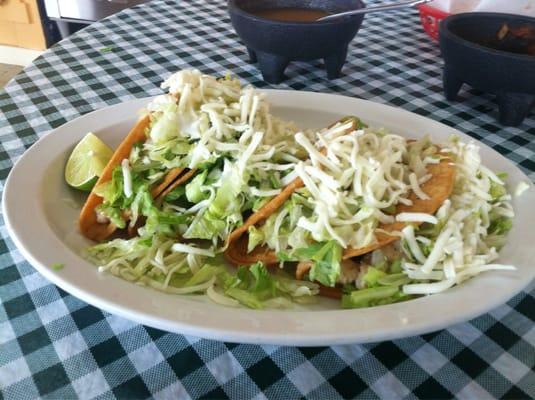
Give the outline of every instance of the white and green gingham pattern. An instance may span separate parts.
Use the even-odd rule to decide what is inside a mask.
[[[9,237],[0,218],[0,399],[50,398],[235,398],[387,398],[452,398],[471,399],[498,398],[518,399],[535,397],[535,291],[533,287],[486,315],[432,334],[400,340],[363,345],[310,348],[298,348],[224,343],[167,333],[133,323],[90,306],[48,283],[24,260]],[[53,47],[10,83],[0,95],[0,189],[13,163],[36,139],[52,129],[84,113],[132,98],[158,94],[162,78],[183,67],[196,67],[207,73],[222,74],[227,70],[258,87],[267,87],[255,66],[248,63],[246,52],[231,28],[223,0],[153,1],[95,24]],[[394,105],[451,125],[488,144],[521,167],[534,180],[535,176],[535,115],[531,115],[520,128],[504,128],[495,123],[496,109],[492,96],[465,87],[459,103],[446,103],[441,90],[441,60],[438,47],[423,34],[416,11],[368,15],[357,38],[353,41],[342,78],[328,82],[320,62],[294,63],[287,69],[288,80],[276,87],[338,93]]]

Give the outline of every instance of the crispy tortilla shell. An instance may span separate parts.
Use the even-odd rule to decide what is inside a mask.
[[[177,167],[172,169],[167,173],[162,182],[151,190],[151,196],[155,199],[171,185],[175,179],[179,177],[183,172],[184,168]]]
[[[157,197],[162,199],[166,196],[177,187],[183,184],[193,177],[197,170],[195,169],[176,168],[172,170],[168,175],[172,174],[174,177],[170,184],[162,191],[157,194],[158,195],[153,195],[153,198],[157,198]],[[180,173],[176,173],[176,170],[180,170]],[[165,182],[166,178],[162,184]]]
[[[111,223],[98,223],[95,208],[102,203],[103,199],[95,193],[93,189],[88,197],[80,214],[79,221],[79,226],[83,235],[92,240],[101,241],[113,234],[116,229],[115,225]],[[134,144],[145,141],[146,137],[146,130],[150,123],[150,116],[147,114],[137,121],[135,125],[114,153],[94,187],[111,180],[113,170],[121,163],[123,159],[128,158]]]

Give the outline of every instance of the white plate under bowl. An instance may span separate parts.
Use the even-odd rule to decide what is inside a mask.
[[[73,147],[88,131],[92,131],[111,146],[117,146],[137,119],[138,112],[150,99],[138,99],[99,110],[69,122],[41,138],[21,157],[12,170],[6,183],[3,200],[4,217],[11,236],[26,259],[49,280],[71,294],[97,307],[146,325],[173,332],[232,342],[311,346],[378,341],[425,333],[477,316],[503,303],[526,287],[535,276],[535,251],[533,230],[535,195],[533,186],[523,196],[513,199],[516,215],[508,243],[501,252],[500,261],[518,267],[514,272],[488,272],[444,293],[396,304],[364,309],[340,310],[334,302],[325,301],[313,307],[296,310],[256,310],[228,308],[208,302],[203,296],[186,296],[170,295],[135,285],[109,275],[99,275],[95,267],[79,255],[89,243],[77,230],[76,221],[85,197],[66,186],[63,176],[65,162]],[[322,127],[345,115],[359,115],[368,124],[410,137],[420,137],[429,133],[434,142],[444,142],[452,133],[458,133],[464,141],[470,138],[442,124],[406,111],[367,101],[335,95],[292,91],[267,91],[274,113],[284,118],[293,120],[303,127]],[[483,162],[493,170],[508,172],[508,182],[513,189],[519,181],[529,182],[528,178],[509,161],[487,146],[480,144]],[[49,267],[55,263],[62,263],[66,266],[58,272]]]

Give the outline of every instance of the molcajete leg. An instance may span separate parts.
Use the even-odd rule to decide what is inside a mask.
[[[535,104],[535,96],[530,94],[518,93],[499,93],[497,96],[497,100],[499,108],[499,122],[506,126],[519,126],[527,116]]]
[[[247,46],[248,57],[249,55],[249,60],[251,63],[255,63],[257,62],[257,58],[256,54],[254,50],[248,47]]]
[[[265,81],[271,83],[279,83],[285,79],[284,72],[290,61],[287,58],[276,55],[266,53],[257,51],[256,54],[261,72]]]
[[[329,79],[335,79],[339,77],[343,66],[346,60],[348,48],[345,46],[336,51],[325,58],[325,66],[327,71],[327,75]]]
[[[459,91],[463,83],[459,78],[457,78],[456,74],[450,70],[446,65],[443,72],[443,83],[444,93],[447,100],[451,101],[456,100]]]

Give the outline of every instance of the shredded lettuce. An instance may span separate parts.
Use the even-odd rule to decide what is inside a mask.
[[[333,241],[315,243],[306,248],[298,249],[293,252],[291,257],[301,260],[309,261],[310,260],[314,262],[310,271],[309,272],[309,276],[312,281],[316,281],[326,286],[334,287],[340,274],[340,263],[342,255],[342,248],[336,241],[332,240]]]
[[[264,241],[264,236],[262,230],[257,229],[254,225],[248,228],[248,250],[247,248],[248,253],[249,253]]]
[[[120,202],[124,195],[123,186],[123,178],[122,171],[120,167],[116,167],[112,172],[112,179],[99,185],[94,188],[94,193],[103,198],[104,203],[114,204]]]
[[[363,276],[362,280],[365,285],[365,286],[369,288],[378,286],[380,280],[387,276],[388,275],[384,272],[376,268],[372,267],[368,267],[366,274]]]
[[[512,219],[507,217],[501,217],[494,219],[490,224],[488,231],[491,234],[500,235],[504,235],[512,229]]]
[[[391,262],[390,267],[390,272],[393,274],[398,273],[403,271],[401,264],[402,264],[401,259],[399,258]]]
[[[404,294],[397,286],[379,286],[375,287],[353,291],[350,293],[342,296],[342,308],[358,308],[369,307],[388,304],[406,300],[410,297]]]
[[[310,232],[298,226],[298,222],[302,217],[307,218],[312,215],[312,209],[305,196],[303,196],[303,189],[298,192],[293,193],[289,200],[278,210],[269,216],[261,226],[255,228],[253,241],[258,245],[266,245],[271,248],[276,250],[280,248],[287,252],[291,252],[298,249],[307,248],[312,241]],[[249,251],[256,247],[251,245]]]
[[[411,279],[407,277],[408,276],[404,273],[397,273],[393,274],[389,274],[379,278],[377,281],[378,286],[379,285],[386,286],[401,286],[407,284],[411,282]]]
[[[150,238],[117,239],[88,248],[88,258],[97,264],[102,272],[106,271],[125,279],[169,293],[182,294],[204,293],[209,289],[220,288],[222,293],[217,294],[224,304],[232,304],[232,299],[249,308],[260,309],[271,307],[289,307],[296,301],[301,302],[318,294],[318,286],[314,283],[297,281],[287,277],[271,274],[261,262],[248,267],[241,267],[236,270],[229,270],[219,256],[211,258],[199,257],[192,259],[185,253],[171,251],[172,238],[156,235]],[[197,261],[202,263],[198,270],[193,266]]]
[[[154,143],[158,144],[166,142],[179,135],[179,129],[177,109],[177,104],[169,103],[163,108],[162,112],[153,119],[150,131],[150,137]]]
[[[145,215],[147,218],[143,230],[144,235],[160,234],[171,235],[177,233],[176,227],[189,221],[190,217],[186,215],[162,211],[155,207],[151,207],[150,211]]]
[[[402,286],[411,282],[411,279],[403,272],[388,273],[382,270],[372,267],[368,267],[361,279],[364,288],[357,290],[350,287],[345,287],[345,293],[342,298],[342,307],[347,308],[359,308],[394,303],[408,298],[408,295],[403,294]],[[391,271],[395,263],[393,263],[390,268]]]
[[[209,240],[215,237],[219,237],[219,234],[225,230],[226,225],[225,221],[213,216],[207,210],[202,214],[200,214],[195,218],[193,220],[186,232],[184,233],[184,237],[188,239],[202,239]]]
[[[205,264],[185,282],[185,286],[195,286],[208,281],[217,276],[225,272],[221,265],[217,266],[209,264]]]
[[[186,194],[186,186],[182,185],[177,185],[174,189],[165,196],[164,200],[167,202],[173,202],[179,199]]]
[[[190,239],[210,239],[217,237],[223,239],[242,221],[241,204],[240,198],[245,182],[237,167],[229,162],[225,161],[223,172],[218,183],[220,186],[217,190],[214,198],[206,208],[193,221],[183,237]]]
[[[120,210],[110,205],[102,204],[96,207],[96,211],[107,217],[114,225],[120,229],[124,229],[126,226],[126,222],[122,215]]]
[[[272,188],[277,189],[282,187],[283,185],[281,184],[280,175],[277,171],[269,171],[268,176],[268,180],[271,185]]]
[[[243,191],[246,181],[237,167],[226,161],[220,181],[220,186],[213,201],[210,205],[209,212],[213,217],[223,218],[240,211],[238,198]]]
[[[203,200],[209,197],[209,195],[206,191],[202,192],[202,186],[204,183],[208,174],[208,170],[204,170],[204,171],[193,178],[189,183],[185,185],[185,193],[188,200],[192,203],[198,203]]]
[[[489,193],[494,201],[498,200],[502,197],[507,194],[507,191],[504,185],[498,183],[494,181],[490,181],[490,186]]]
[[[224,294],[236,300],[249,308],[260,309],[264,308],[268,305],[273,305],[278,304],[284,306],[291,304],[286,301],[281,301],[282,298],[288,300],[303,297],[312,296],[318,293],[318,286],[305,282],[301,282],[271,274],[260,261],[248,267],[241,266],[235,275],[227,275],[220,279],[219,283],[223,286]]]

